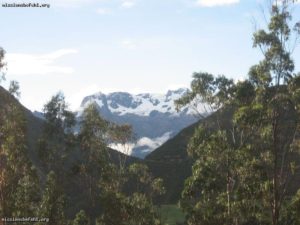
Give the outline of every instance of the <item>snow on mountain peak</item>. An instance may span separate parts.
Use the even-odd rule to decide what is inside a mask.
[[[151,112],[155,111],[163,113],[169,113],[175,116],[178,116],[179,112],[177,112],[175,106],[174,101],[180,98],[184,94],[186,93],[187,89],[181,88],[182,89],[168,91],[166,94],[157,94],[143,93],[135,95],[125,92],[114,92],[106,95],[100,92],[96,94],[89,96],[85,97],[81,105],[81,109],[83,109],[88,105],[92,103],[96,103],[99,108],[106,107],[111,113],[120,115],[131,114],[135,114],[141,116],[150,116]]]
[[[126,151],[120,143],[112,143],[111,147],[124,153],[143,158],[148,154],[170,138],[177,134],[183,128],[197,121],[193,107],[187,106],[183,107],[178,113],[174,101],[180,98],[189,90],[182,88],[177,90],[170,90],[163,94],[154,94],[150,93],[132,94],[125,92],[115,92],[107,94],[99,93],[85,97],[82,102],[77,115],[80,118],[84,109],[91,104],[96,104],[99,112],[104,119],[120,124],[131,124],[135,135],[137,139],[135,143],[127,143]]]

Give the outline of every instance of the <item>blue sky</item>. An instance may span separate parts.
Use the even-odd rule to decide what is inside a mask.
[[[252,48],[252,34],[255,29],[253,19],[257,21],[258,27],[263,26],[261,6],[265,6],[267,1],[259,0],[45,0],[40,0],[39,3],[49,3],[51,8],[5,8],[0,6],[0,26],[2,30],[0,38],[0,45],[6,50],[8,66],[7,78],[19,80],[21,88],[21,102],[31,110],[41,110],[45,102],[58,91],[63,91],[72,110],[78,108],[83,97],[100,91],[106,93],[114,91],[125,91],[133,93],[148,92],[163,93],[169,89],[175,89],[179,87],[188,87],[191,80],[192,73],[196,71],[206,71],[215,74],[223,74],[237,80],[246,76],[250,66],[258,62],[261,57],[259,50]],[[300,69],[300,45],[295,51],[294,58],[298,72]],[[300,4],[294,10],[295,19],[300,19]],[[0,0],[0,3],[18,2],[18,0]]]

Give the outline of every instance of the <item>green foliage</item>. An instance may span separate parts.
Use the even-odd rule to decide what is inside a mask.
[[[10,84],[9,89],[9,93],[15,96],[16,97],[20,97],[19,84],[17,81],[11,81]]]
[[[161,178],[153,178],[151,174],[147,165],[138,163],[133,163],[135,164],[130,165],[128,169],[128,175],[131,179],[131,181],[134,181],[135,187],[131,187],[137,192],[143,193],[147,195],[149,200],[156,196],[157,195],[163,195],[165,192],[163,181]]]
[[[296,197],[291,204],[291,197],[300,186],[291,182],[299,171],[300,165],[299,124],[299,76],[293,73],[294,67],[287,44],[291,36],[291,30],[288,23],[291,19],[289,8],[289,1],[283,1],[280,5],[275,2],[272,7],[268,31],[260,30],[254,34],[254,47],[259,47],[264,54],[264,59],[256,65],[250,68],[248,80],[234,84],[225,78],[215,77],[206,73],[194,74],[190,92],[176,103],[180,106],[195,102],[195,98],[201,99],[202,103],[213,106],[212,110],[230,108],[233,112],[233,118],[225,124],[221,124],[221,119],[216,117],[215,126],[204,124],[197,129],[188,146],[188,152],[195,160],[193,167],[192,176],[187,179],[180,204],[187,214],[187,223],[191,225],[238,224],[288,224],[290,212],[296,212]]]
[[[185,185],[180,204],[189,217],[188,224],[199,224],[200,220],[202,224],[229,224],[235,221],[241,222],[247,219],[241,212],[242,207],[247,208],[246,204],[240,201],[237,197],[240,190],[239,179],[240,168],[245,156],[239,147],[241,143],[234,143],[229,138],[235,135],[224,130],[220,130],[215,132],[199,127],[196,131],[188,147],[190,153],[196,160],[193,166],[192,176],[186,180]]]
[[[108,122],[101,118],[95,106],[91,105],[84,110],[80,124],[80,131],[78,137],[82,159],[79,165],[79,176],[81,189],[87,190],[85,193],[85,198],[89,205],[85,210],[89,216],[93,216],[96,205],[97,200],[100,196],[102,186],[106,185],[112,188],[112,187],[116,185],[114,181],[115,175],[114,176],[115,168],[109,163],[109,155],[107,146],[106,142],[106,138],[108,131]],[[98,184],[101,183],[101,186]]]
[[[61,225],[65,224],[65,217],[64,213],[65,205],[65,199],[62,188],[60,186],[58,182],[57,177],[53,171],[51,171],[47,176],[47,180],[45,186],[40,206],[38,213],[39,218],[46,218],[50,219],[48,224],[53,225]]]
[[[131,225],[161,224],[158,214],[151,199],[165,192],[162,179],[158,178],[154,179],[145,165],[133,165],[129,169],[126,155],[117,154],[111,155],[112,150],[107,147],[110,143],[119,143],[125,146],[130,141],[134,141],[132,129],[129,125],[118,125],[108,122],[101,118],[96,107],[92,105],[85,110],[80,121],[80,130],[78,134],[74,135],[75,116],[68,110],[63,94],[59,93],[52,97],[50,101],[44,106],[44,114],[45,118],[43,130],[38,141],[38,154],[32,158],[39,157],[37,165],[42,165],[37,171],[32,165],[27,155],[28,154],[26,134],[28,127],[23,113],[24,109],[15,104],[16,100],[10,95],[19,95],[19,86],[17,82],[12,81],[7,99],[1,100],[0,115],[0,217],[36,217],[49,219],[48,224],[62,225],[69,224],[65,217],[71,218],[67,208],[71,208],[69,200],[65,195],[80,195],[79,199],[84,198],[85,203],[80,205],[86,211],[80,211],[75,217],[73,224],[94,224],[96,217],[100,216],[98,222],[102,224]],[[45,182],[44,174],[48,174]],[[36,176],[38,170],[40,177]],[[66,188],[72,188],[71,192]],[[85,190],[78,194],[79,190]]]
[[[90,224],[87,216],[85,212],[85,211],[82,210],[78,213],[77,213],[75,218],[73,222],[73,225],[88,225]]]
[[[4,93],[1,97],[0,108],[0,217],[32,217],[36,215],[36,212],[40,198],[39,179],[38,179],[36,170],[28,156],[27,135],[27,123],[25,114],[22,107],[16,103],[16,99],[8,93]],[[19,95],[19,86],[17,82],[12,81],[9,90],[11,94]],[[1,47],[0,50],[0,72],[6,64],[3,61],[5,52]],[[0,82],[5,78],[3,73],[0,73]]]
[[[0,109],[0,197],[0,216],[5,217],[22,215],[23,216],[34,216],[39,198],[39,183],[37,178],[35,169],[32,166],[27,154],[26,129],[26,123],[25,116],[21,108],[14,103],[14,98],[9,95],[5,95],[2,100],[4,103]]]
[[[134,194],[126,199],[127,207],[127,211],[129,215],[128,221],[125,222],[125,224],[140,225],[160,225],[161,223],[153,205],[146,196],[145,194],[139,193],[134,193]]]
[[[134,164],[130,166],[122,169],[122,173],[116,169],[114,175],[110,175],[110,179],[105,182],[101,181],[102,189],[101,196],[103,211],[102,215],[98,222],[105,225],[112,224],[125,225],[130,224],[134,225],[161,224],[159,217],[152,202],[152,198],[156,195],[164,194],[164,189],[162,185],[162,180],[158,178],[157,179],[153,179],[146,166],[141,164]],[[130,193],[123,192],[122,189],[128,184],[126,183],[135,184],[134,186],[130,186]],[[117,185],[113,184],[117,183]]]
[[[163,192],[162,181],[159,179],[153,179],[145,165],[138,164],[134,164],[128,167],[126,165],[126,156],[118,157],[119,163],[115,164],[111,162],[111,157],[107,145],[112,142],[124,144],[132,138],[132,129],[127,125],[120,126],[108,122],[101,118],[97,109],[94,105],[91,105],[84,110],[80,125],[80,131],[78,135],[79,140],[83,157],[80,166],[81,185],[87,190],[86,194],[86,198],[90,205],[86,210],[89,217],[93,220],[95,216],[93,212],[96,207],[96,199],[99,199],[101,203],[101,216],[96,223],[101,224],[112,225],[133,224],[158,224],[158,219],[152,203],[152,197]],[[130,193],[123,191],[129,186],[130,188]]]
[[[299,189],[295,196],[292,199],[287,211],[287,217],[285,218],[288,222],[289,220],[289,224],[294,225],[300,224],[300,189]]]
[[[70,129],[71,128],[75,125],[75,118],[72,112],[67,110],[67,106],[64,95],[60,92],[53,96],[49,102],[45,104],[44,109],[43,108],[45,118],[47,122],[47,127],[46,127],[48,132],[53,135],[56,132],[61,133],[61,131],[65,131]]]
[[[259,30],[254,33],[254,38],[253,47],[259,47],[263,53],[265,57],[259,64],[251,68],[249,75],[251,81],[258,85],[270,86],[274,85],[278,86],[278,85],[287,83],[287,81],[293,77],[294,64],[291,58],[290,53],[290,49],[288,49],[288,42],[291,37],[291,32],[293,31],[289,26],[289,20],[290,22],[292,17],[289,8],[289,1],[283,1],[281,5],[275,0],[271,10],[271,18],[268,25],[268,31],[263,30]]]
[[[38,154],[43,166],[47,173],[52,170],[57,174],[64,172],[64,166],[69,155],[71,150],[75,148],[75,137],[73,133],[73,128],[75,125],[75,117],[73,113],[67,109],[67,104],[63,94],[59,92],[58,94],[54,95],[48,103],[44,107],[43,112],[44,110],[45,122],[43,132],[38,141]]]
[[[98,224],[105,225],[129,225],[127,224],[134,225],[157,225],[161,224],[158,214],[156,211],[154,206],[145,194],[140,193],[136,192],[131,195],[127,196],[122,193],[105,192],[102,197],[104,205],[104,210],[102,216],[98,221]]]
[[[106,121],[100,116],[98,111],[95,105],[92,104],[84,110],[83,114],[83,118],[80,125],[80,130],[79,137],[82,148],[87,150],[94,151],[99,151],[106,148],[106,138],[109,128],[109,123]],[[106,154],[106,151],[104,151],[104,154]],[[107,155],[103,157],[108,157],[108,155]],[[93,153],[90,155],[93,156]]]
[[[37,173],[34,167],[31,167],[27,172],[18,182],[18,186],[16,190],[14,201],[16,206],[16,210],[14,214],[15,217],[34,216],[36,215],[37,207],[39,203],[40,199],[40,191],[39,180],[36,174],[38,174]]]
[[[202,103],[210,107],[209,109],[210,111],[218,109],[225,105],[231,98],[233,90],[234,83],[232,79],[228,79],[224,76],[219,76],[215,78],[212,74],[202,72],[198,73],[193,73],[193,80],[191,84],[191,91],[187,92],[183,97],[175,101],[178,109],[184,105],[191,104],[196,107],[197,104]]]
[[[180,208],[176,205],[162,205],[161,207],[157,208],[161,215],[163,223],[168,225],[172,225],[183,224],[185,219],[185,215]]]
[[[4,61],[3,61],[5,56],[5,52],[3,48],[1,46],[0,49],[0,84],[2,80],[5,80],[5,77],[3,71],[2,73],[3,68],[5,65]]]
[[[118,143],[122,149],[123,154],[119,154],[118,161],[119,159],[119,166],[122,171],[126,165],[127,161],[127,155],[129,155],[131,150],[131,146],[130,146],[135,140],[134,134],[133,131],[132,126],[128,124],[119,125],[115,124],[111,124],[109,131],[109,141],[113,143]]]

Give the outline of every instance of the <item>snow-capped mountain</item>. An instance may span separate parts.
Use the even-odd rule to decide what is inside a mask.
[[[84,98],[78,111],[76,116],[80,117],[83,111],[88,105],[93,104],[97,105],[100,115],[108,120],[121,124],[127,123],[132,125],[137,139],[136,143],[130,145],[130,154],[142,158],[158,147],[170,138],[177,134],[180,130],[189,125],[196,122],[197,118],[195,112],[192,108],[186,107],[177,112],[174,101],[182,96],[188,89],[179,89],[174,91],[169,91],[165,94],[152,94],[146,93],[134,95],[124,92],[116,92],[108,94],[107,95],[100,92]],[[121,151],[123,151],[117,143],[111,146]]]

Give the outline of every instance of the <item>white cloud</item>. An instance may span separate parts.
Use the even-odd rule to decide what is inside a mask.
[[[137,45],[135,41],[131,39],[126,39],[121,42],[122,47],[130,50],[136,49]]]
[[[235,4],[240,2],[240,0],[197,0],[196,5],[204,7],[212,7],[228,5]]]
[[[118,143],[112,143],[114,144],[110,144],[109,147],[113,149],[123,153],[123,154],[130,155],[132,154],[132,151],[135,146],[135,144],[131,143],[122,144]]]
[[[8,74],[21,75],[42,75],[52,73],[69,74],[74,72],[73,68],[69,67],[56,65],[55,62],[58,59],[66,55],[73,54],[77,53],[78,51],[74,49],[61,49],[54,52],[49,53],[45,54],[35,54],[13,53],[9,53],[6,55],[6,59],[8,71]]]
[[[142,147],[147,147],[146,151],[145,149],[144,151],[149,153],[157,148],[170,139],[171,135],[172,132],[166,132],[160,137],[158,137],[151,139],[148,137],[143,137],[139,139],[136,143],[127,143],[124,145],[117,143],[113,143],[108,146],[127,155],[131,155],[133,151],[133,148]]]
[[[121,6],[124,8],[131,8],[135,5],[135,1],[131,0],[122,0]]]
[[[108,15],[112,14],[112,11],[110,9],[104,8],[99,8],[95,11],[99,14],[102,15]]]
[[[148,146],[150,151],[151,151],[157,148],[164,143],[170,138],[172,132],[166,132],[160,137],[158,137],[151,139],[147,137],[140,138],[137,143],[135,147],[137,147]]]
[[[166,89],[164,91],[166,92],[170,90],[177,90],[181,88],[185,88],[184,89],[189,87],[189,86],[188,82],[187,84],[172,84],[168,85]]]
[[[78,90],[74,93],[68,96],[71,96],[67,99],[70,104],[70,108],[75,111],[78,110],[82,100],[83,100],[84,97],[91,95],[100,91],[100,90],[102,91],[99,86],[95,84],[91,84],[91,85],[85,87],[79,90]]]

